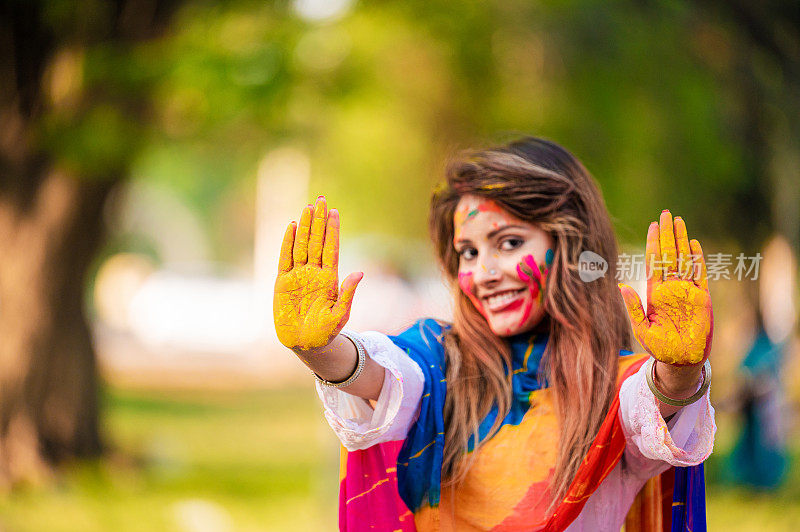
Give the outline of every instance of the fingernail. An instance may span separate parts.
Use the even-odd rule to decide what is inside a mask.
[[[324,200],[324,195],[320,195],[317,197],[317,201]]]
[[[338,214],[338,210],[336,208],[332,208],[329,210],[329,214]]]
[[[668,209],[664,209],[663,211],[662,209],[662,214],[665,213],[669,213],[669,210]]]

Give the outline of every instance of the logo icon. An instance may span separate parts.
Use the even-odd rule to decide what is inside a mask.
[[[584,282],[591,282],[604,276],[608,270],[608,263],[603,257],[591,251],[582,251],[579,257],[578,270],[580,279]]]

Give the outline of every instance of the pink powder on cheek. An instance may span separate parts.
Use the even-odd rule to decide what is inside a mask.
[[[526,255],[523,260],[529,266],[533,273],[534,278],[535,278],[541,282],[542,274],[539,267],[535,261],[532,255]]]
[[[519,279],[527,284],[531,284],[535,282],[535,278],[539,272],[534,270],[530,265],[530,262],[536,263],[533,260],[531,255],[526,255],[518,262],[516,269]]]
[[[548,271],[546,267],[540,267],[535,261],[532,255],[526,255],[517,265],[517,273],[520,280],[528,285],[531,291],[533,298],[541,301],[543,297],[543,291]]]
[[[526,323],[529,318],[531,314],[533,309],[534,301],[541,303],[539,297],[541,294],[537,280],[534,280],[528,283],[528,287],[531,297],[529,301],[527,302],[521,319],[518,326],[521,327]]]
[[[486,318],[486,314],[483,308],[481,301],[476,297],[474,293],[473,272],[459,272],[458,277],[458,283],[460,288],[470,300],[478,311]]]
[[[458,272],[458,282],[459,286],[464,293],[468,295],[472,295],[472,282],[473,272]]]
[[[543,291],[548,271],[546,268],[540,268],[534,259],[532,255],[526,255],[517,266],[517,272],[519,279],[527,284],[531,295],[531,300],[527,302],[521,319],[518,325],[521,327],[526,323],[532,313],[534,301],[536,301],[540,306],[543,305]]]
[[[526,322],[529,318],[531,314],[533,306],[533,298],[527,302],[524,310],[523,315],[517,327],[522,327]]]

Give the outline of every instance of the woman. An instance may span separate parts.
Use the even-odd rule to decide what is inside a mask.
[[[664,210],[647,234],[648,312],[630,286],[614,287],[617,247],[605,205],[596,184],[578,160],[555,143],[531,138],[470,155],[449,166],[446,185],[432,199],[430,226],[438,258],[454,288],[454,316],[452,325],[425,319],[397,337],[342,331],[361,274],[350,274],[337,291],[339,216],[321,197],[303,211],[299,225],[290,224],[284,239],[275,294],[275,321],[279,339],[315,372],[326,416],[347,450],[341,487],[340,528],[350,530],[619,530],[637,494],[649,479],[664,480],[661,486],[649,483],[650,504],[629,521],[629,528],[672,520],[674,526],[704,527],[700,510],[702,470],[691,469],[667,478],[659,476],[673,466],[697,466],[711,453],[715,428],[708,390],[713,319],[701,247],[696,240],[689,241],[683,221]],[[579,255],[587,249],[610,261],[606,276],[584,283],[578,274]],[[651,356],[626,356],[631,342],[623,298],[637,338]],[[661,492],[675,492],[679,514],[645,511],[661,505]]]

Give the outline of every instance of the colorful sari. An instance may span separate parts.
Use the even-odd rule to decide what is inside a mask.
[[[551,513],[546,512],[549,499],[548,487],[558,443],[558,424],[547,385],[539,380],[539,365],[547,343],[546,334],[511,339],[513,404],[496,432],[490,433],[498,413],[494,408],[479,427],[479,437],[483,443],[465,480],[456,490],[447,489],[442,494],[441,471],[444,445],[445,357],[442,343],[443,327],[434,320],[422,320],[403,333],[389,338],[422,368],[425,379],[418,420],[411,427],[405,440],[383,443],[358,451],[342,451],[339,520],[341,530],[351,532],[371,530],[390,531],[441,530],[564,530],[580,513],[587,500],[621,459],[626,444],[619,416],[619,393],[614,399],[598,434],[565,497]],[[626,525],[628,532],[639,530],[705,531],[704,479],[702,465],[688,468],[674,468],[648,482],[633,504]],[[648,356],[622,351],[618,384],[638,369]]]

